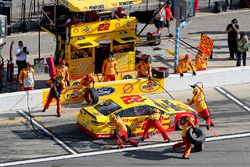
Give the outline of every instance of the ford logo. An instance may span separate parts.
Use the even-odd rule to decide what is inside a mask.
[[[104,87],[97,89],[97,91],[99,95],[100,96],[104,96],[109,95],[115,92],[115,89],[111,87]]]

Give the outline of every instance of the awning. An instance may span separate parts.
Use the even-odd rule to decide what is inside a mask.
[[[99,44],[93,40],[91,39],[85,39],[81,40],[71,41],[71,44],[78,49],[81,49],[94,47],[99,46]]]
[[[60,4],[62,4],[66,6],[71,12],[81,12],[95,10],[111,9],[114,8],[121,6],[125,6],[124,7],[133,5],[142,3],[141,2],[141,0],[59,0]]]
[[[130,33],[129,33],[125,35],[118,34],[114,40],[118,41],[119,43],[124,44],[122,43],[134,42],[140,39],[134,34]]]

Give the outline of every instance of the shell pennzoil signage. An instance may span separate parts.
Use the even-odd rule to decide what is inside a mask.
[[[99,96],[100,99],[124,94],[138,94],[157,93],[161,93],[164,91],[162,87],[164,87],[164,79],[154,79],[150,80],[146,79],[128,79],[130,80],[125,80],[110,82],[104,82],[96,83],[95,86],[96,90],[97,89]],[[82,88],[79,86],[72,86],[70,87],[66,87],[61,96],[61,103],[64,104],[75,103],[84,101]],[[45,89],[43,93],[43,105],[45,105],[46,101],[49,91],[49,89]],[[51,103],[55,104],[55,100]]]

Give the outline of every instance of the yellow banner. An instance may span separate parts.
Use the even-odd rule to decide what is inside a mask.
[[[136,94],[161,93],[165,90],[163,90],[164,84],[164,79],[154,79],[150,80],[146,79],[132,79],[128,80],[124,80],[112,82],[106,82],[96,83],[95,86],[99,94],[99,98],[101,99],[106,98],[113,96],[115,96],[127,94]],[[72,86],[70,87],[66,87],[61,96],[61,103],[63,104],[72,103],[83,102],[84,100],[83,94],[82,90],[80,86]],[[49,91],[49,89],[45,89],[43,93],[43,105],[45,105],[46,101]],[[53,101],[52,104],[55,104],[55,101]]]

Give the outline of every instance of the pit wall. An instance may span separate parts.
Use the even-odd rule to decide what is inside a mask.
[[[198,82],[202,82],[205,88],[237,84],[250,83],[250,67],[236,67],[238,68],[233,68],[217,69],[197,72],[196,77],[191,74],[185,74],[182,78],[178,75],[171,74],[168,78],[162,79],[154,79],[150,81],[146,79],[134,79],[118,81],[99,83],[94,84],[96,89],[97,89],[101,99],[106,97],[123,95],[124,94],[143,94],[160,93],[164,92],[164,89],[170,92],[174,91],[178,91],[191,89],[189,85],[192,85]],[[49,89],[42,89],[26,92],[17,92],[0,94],[0,113],[19,110],[28,110],[28,105],[32,111],[37,110],[42,110],[44,104],[48,93]],[[65,93],[61,96],[62,100],[62,103],[74,103],[83,101],[83,97],[79,86],[75,86],[73,87],[69,87],[65,89]]]

